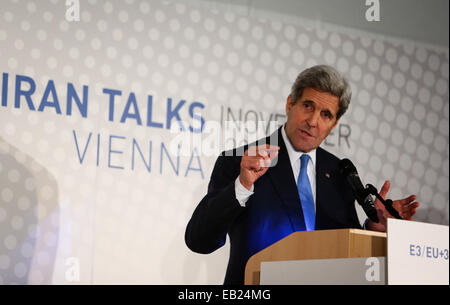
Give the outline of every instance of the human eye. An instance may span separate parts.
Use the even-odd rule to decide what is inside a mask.
[[[312,110],[313,108],[313,106],[311,102],[306,101],[304,102],[303,103],[303,108],[306,110]]]
[[[333,117],[332,113],[329,111],[322,111],[322,116],[328,120],[331,120]]]

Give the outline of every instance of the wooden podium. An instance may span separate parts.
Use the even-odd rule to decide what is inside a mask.
[[[245,270],[245,285],[258,285],[260,281],[261,262],[276,261],[299,260],[322,259],[347,258],[370,257],[379,257],[386,256],[387,248],[386,237],[386,233],[354,229],[340,229],[336,230],[308,231],[295,232],[264,249],[252,256],[248,261]]]

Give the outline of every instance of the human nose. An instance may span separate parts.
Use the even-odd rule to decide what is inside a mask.
[[[319,111],[316,111],[312,112],[307,121],[309,126],[312,127],[316,127],[318,123],[320,117],[320,113]]]

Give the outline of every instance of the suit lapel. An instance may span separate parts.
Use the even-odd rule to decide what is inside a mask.
[[[281,203],[292,225],[293,231],[304,231],[306,228],[303,214],[301,206],[297,187],[286,147],[281,134],[281,127],[278,131],[278,133],[274,133],[271,137],[278,134],[278,143],[280,147],[276,165],[270,168],[267,173],[272,182],[273,185],[276,192],[281,199]],[[271,144],[276,142],[270,142]]]

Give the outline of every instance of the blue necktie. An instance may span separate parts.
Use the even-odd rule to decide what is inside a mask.
[[[309,155],[303,154],[300,159],[301,160],[301,164],[299,176],[297,182],[298,191],[302,207],[306,228],[307,232],[315,229],[315,212],[314,201],[310,183],[307,173],[307,168],[309,160]]]

